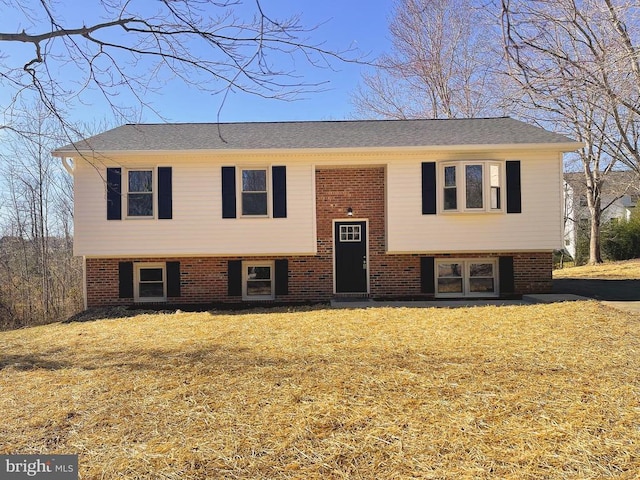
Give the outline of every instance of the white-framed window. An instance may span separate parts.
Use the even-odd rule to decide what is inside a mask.
[[[268,188],[269,182],[268,168],[242,168],[240,178],[240,189],[241,193],[240,206],[242,216],[257,216],[266,217],[269,213],[269,192]]]
[[[274,261],[245,261],[242,263],[243,275],[243,300],[270,300],[275,298],[274,265]]]
[[[134,263],[134,298],[136,302],[160,302],[167,300],[166,263]]]
[[[127,217],[132,218],[154,218],[154,169],[130,169],[126,171],[126,180],[125,184],[126,192],[126,209]]]
[[[340,225],[339,238],[340,242],[361,242],[361,225]]]
[[[481,212],[502,212],[504,203],[504,192],[502,187],[504,180],[503,166],[500,162],[482,161],[466,161],[464,162],[447,162],[442,164],[440,168],[440,204],[442,213]]]
[[[443,297],[454,297],[469,296],[473,297],[494,296],[498,295],[497,259],[486,258],[470,259],[454,259],[436,259],[436,295]]]

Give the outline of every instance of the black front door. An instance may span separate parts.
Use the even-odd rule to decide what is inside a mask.
[[[336,293],[367,293],[368,264],[367,251],[367,239],[366,222],[362,221],[354,221],[352,222],[336,222],[334,234],[335,256]]]

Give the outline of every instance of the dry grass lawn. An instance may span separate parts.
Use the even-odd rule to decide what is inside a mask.
[[[553,274],[554,278],[583,278],[606,279],[640,279],[640,259],[633,259],[633,260],[614,262],[610,262],[597,265],[588,265],[576,267],[570,267],[554,270]]]
[[[37,327],[0,333],[0,453],[79,453],[81,478],[174,479],[541,479],[637,478],[640,467],[640,317],[607,308],[594,301],[548,305],[446,309],[375,308],[363,310],[312,309],[288,312],[142,314],[136,317]]]

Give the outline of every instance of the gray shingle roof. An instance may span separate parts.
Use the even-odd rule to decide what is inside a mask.
[[[124,125],[76,143],[59,148],[53,153],[59,155],[77,150],[104,152],[131,151],[228,150],[249,150],[280,149],[417,147],[525,144],[553,144],[566,147],[574,141],[564,136],[509,118],[427,120],[310,121],[299,122],[233,123],[137,124]]]

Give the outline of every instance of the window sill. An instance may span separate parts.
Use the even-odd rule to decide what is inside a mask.
[[[459,215],[488,215],[505,214],[505,210],[469,210],[451,211],[447,211],[441,210],[443,211],[437,212],[442,215],[450,215],[454,216]]]
[[[463,300],[470,299],[491,299],[500,298],[499,293],[469,293],[465,295],[464,293],[435,293],[435,298],[440,299],[459,299]]]

